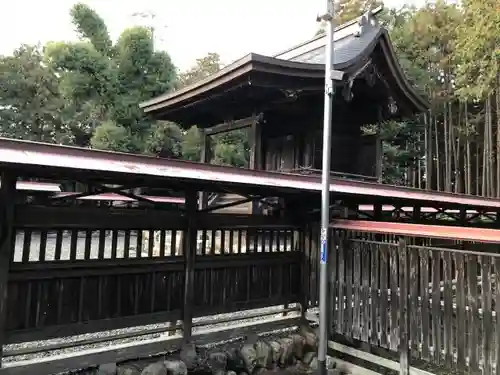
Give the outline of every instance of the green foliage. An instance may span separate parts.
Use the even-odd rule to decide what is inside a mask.
[[[202,141],[199,129],[195,126],[193,126],[185,132],[182,142],[181,147],[181,153],[183,158],[187,160],[196,161],[201,161],[201,145]]]
[[[0,135],[4,137],[62,143],[71,143],[71,135],[59,116],[64,104],[57,77],[52,69],[42,64],[43,57],[38,47],[23,45],[14,52],[13,56],[0,56]]]

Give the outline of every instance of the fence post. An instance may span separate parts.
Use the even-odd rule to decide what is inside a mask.
[[[400,363],[400,375],[409,375],[409,313],[408,309],[409,301],[408,295],[409,287],[409,279],[410,281],[409,273],[408,250],[406,242],[404,238],[400,238],[398,243],[399,251],[398,250],[400,260],[399,264],[400,296],[399,294],[400,306],[399,328],[400,336],[399,341]]]
[[[190,342],[192,335],[193,305],[194,300],[193,296],[194,290],[194,266],[196,254],[197,240],[196,216],[197,210],[197,191],[187,191],[185,199],[186,215],[186,221],[185,234],[183,237],[183,253],[185,264],[185,287],[184,300],[183,323],[183,338],[184,342]]]
[[[3,355],[2,347],[5,342],[7,313],[8,293],[8,274],[13,251],[12,247],[14,234],[13,224],[15,204],[16,184],[17,178],[14,174],[5,171],[1,175],[0,200],[0,368]]]

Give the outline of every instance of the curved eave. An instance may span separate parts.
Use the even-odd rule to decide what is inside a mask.
[[[255,74],[265,74],[269,77],[287,77],[302,82],[309,80],[312,84],[317,85],[324,76],[324,67],[320,64],[312,64],[288,61],[256,54],[250,54],[227,66],[216,73],[206,78],[191,85],[171,93],[165,94],[140,104],[140,107],[147,113],[153,114],[158,111],[173,107],[178,108],[188,104],[203,100],[220,91],[224,91],[229,88],[244,85],[253,85],[252,78]]]
[[[399,88],[415,107],[415,113],[423,112],[429,109],[430,105],[429,101],[418,92],[410,82],[403,71],[394,50],[387,31],[384,28],[380,37],[380,46],[385,57],[390,70]]]

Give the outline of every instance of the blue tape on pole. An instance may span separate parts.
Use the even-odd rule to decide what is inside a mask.
[[[323,240],[321,242],[321,247],[320,260],[321,264],[326,264],[327,260],[327,249],[326,242],[327,241]]]

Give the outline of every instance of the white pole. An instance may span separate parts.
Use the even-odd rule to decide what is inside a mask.
[[[325,82],[324,105],[323,141],[322,160],[322,187],[320,249],[320,280],[319,303],[319,335],[318,358],[318,375],[326,375],[326,357],[328,337],[328,267],[327,262],[330,213],[329,205],[330,191],[331,145],[332,113],[332,101],[334,92],[333,77],[334,28],[334,4],[333,0],[325,0],[327,3],[326,13],[318,18],[327,23],[326,33],[325,54]]]

